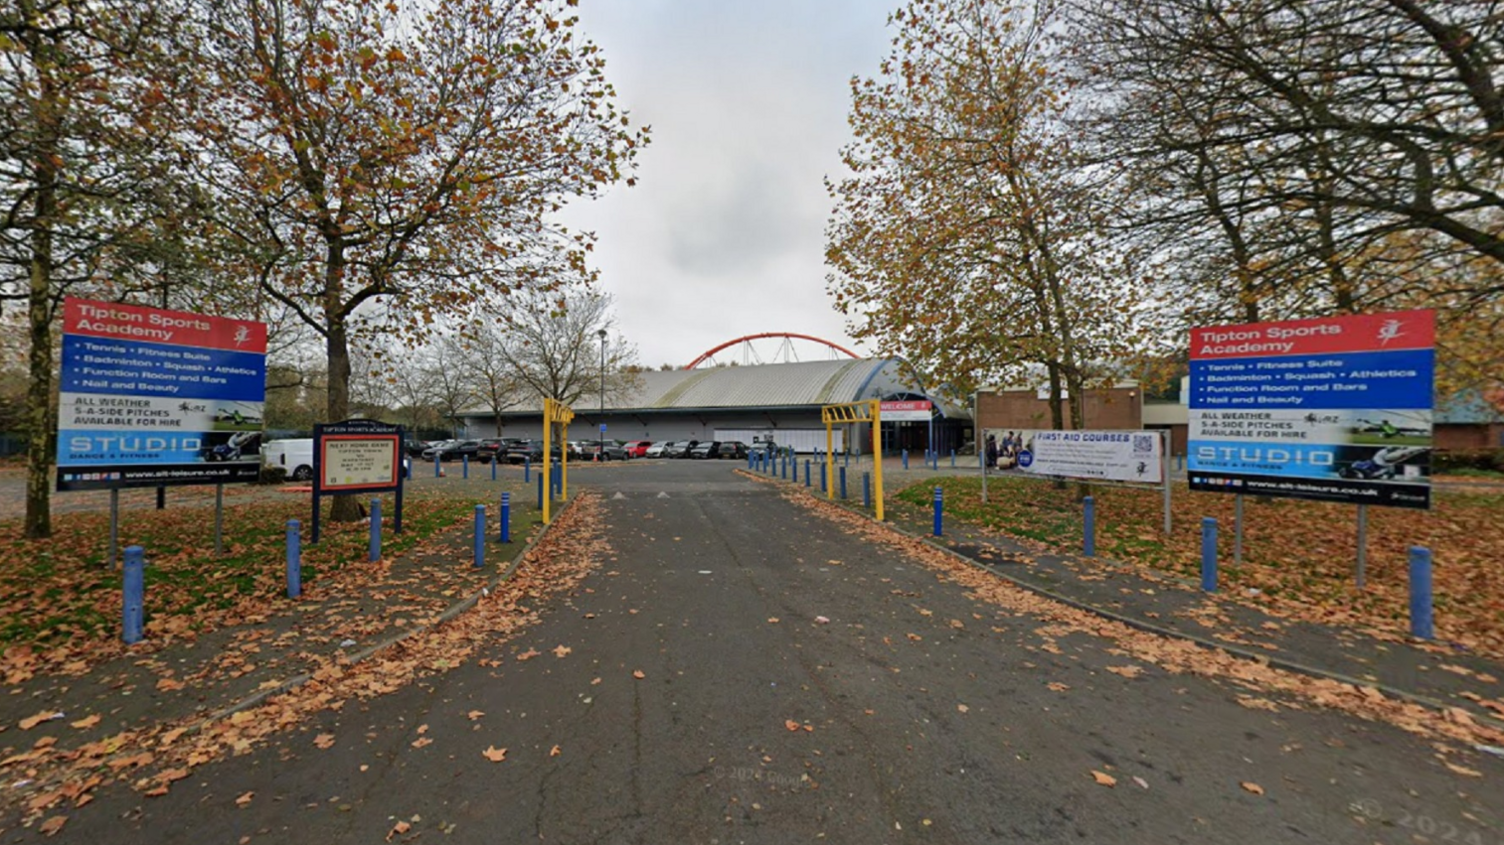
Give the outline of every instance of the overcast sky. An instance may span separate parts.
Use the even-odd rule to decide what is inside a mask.
[[[872,75],[887,49],[886,15],[899,0],[583,0],[579,8],[583,33],[605,49],[608,77],[638,122],[652,125],[652,142],[639,158],[638,185],[613,187],[604,200],[570,209],[567,222],[600,235],[595,255],[605,290],[615,295],[622,334],[637,345],[643,365],[685,364],[707,348],[743,335],[773,331],[809,333],[853,348],[825,289],[824,228],[831,205],[821,178],[841,176],[839,149],[848,140],[849,78]],[[765,358],[778,344],[764,340],[758,347]],[[801,358],[823,357],[815,347],[803,347]]]

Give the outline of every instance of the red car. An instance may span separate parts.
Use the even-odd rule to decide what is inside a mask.
[[[641,458],[646,456],[647,448],[652,445],[652,441],[646,440],[629,441],[623,446],[629,458]]]

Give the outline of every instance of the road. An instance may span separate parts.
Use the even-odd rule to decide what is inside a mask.
[[[1250,709],[1230,685],[1142,666],[1134,678],[1110,671],[1138,662],[1092,635],[1041,632],[1041,621],[984,603],[897,552],[862,541],[722,463],[674,462],[580,472],[570,482],[600,489],[614,552],[575,594],[551,607],[537,625],[445,674],[319,718],[246,755],[200,767],[160,799],[115,787],[72,817],[58,841],[130,843],[377,842],[405,823],[389,841],[612,843],[1191,842],[1408,842],[1422,832],[1435,840],[1500,845],[1499,766],[1486,760],[1482,779],[1449,773],[1427,742],[1398,730],[1321,709]],[[339,737],[333,748],[317,749],[311,739],[322,731]],[[480,753],[491,746],[508,748],[505,762],[491,762]],[[8,834],[6,840],[35,841],[28,831]]]

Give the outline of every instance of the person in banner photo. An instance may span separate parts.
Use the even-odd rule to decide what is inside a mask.
[[[986,458],[986,464],[989,469],[996,469],[998,460],[998,446],[996,438],[994,434],[988,434],[986,438],[986,444],[985,448]]]

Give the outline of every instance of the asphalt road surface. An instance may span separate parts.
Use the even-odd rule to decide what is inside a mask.
[[[775,488],[732,475],[729,461],[605,468],[570,478],[603,491],[615,555],[535,627],[479,658],[419,685],[330,714],[251,754],[202,767],[160,799],[116,787],[72,817],[59,841],[129,843],[382,842],[399,820],[411,826],[389,841],[488,843],[897,843],[901,842],[1354,843],[1431,841],[1501,845],[1499,766],[1486,760],[1482,779],[1447,772],[1428,743],[1392,728],[1317,709],[1270,712],[1238,705],[1233,687],[1146,667],[1131,679],[1105,670],[1136,662],[1093,636],[1067,635],[1052,653],[1036,619],[1002,613],[894,551],[875,548],[780,497]],[[479,753],[489,745],[509,748],[506,762],[492,763]],[[327,730],[340,742],[320,751],[310,738]],[[514,655],[532,647],[544,655],[521,663]],[[419,724],[433,743],[413,748]],[[1096,782],[1093,770],[1115,778],[1112,788]],[[256,796],[242,809],[234,799],[251,790]]]

